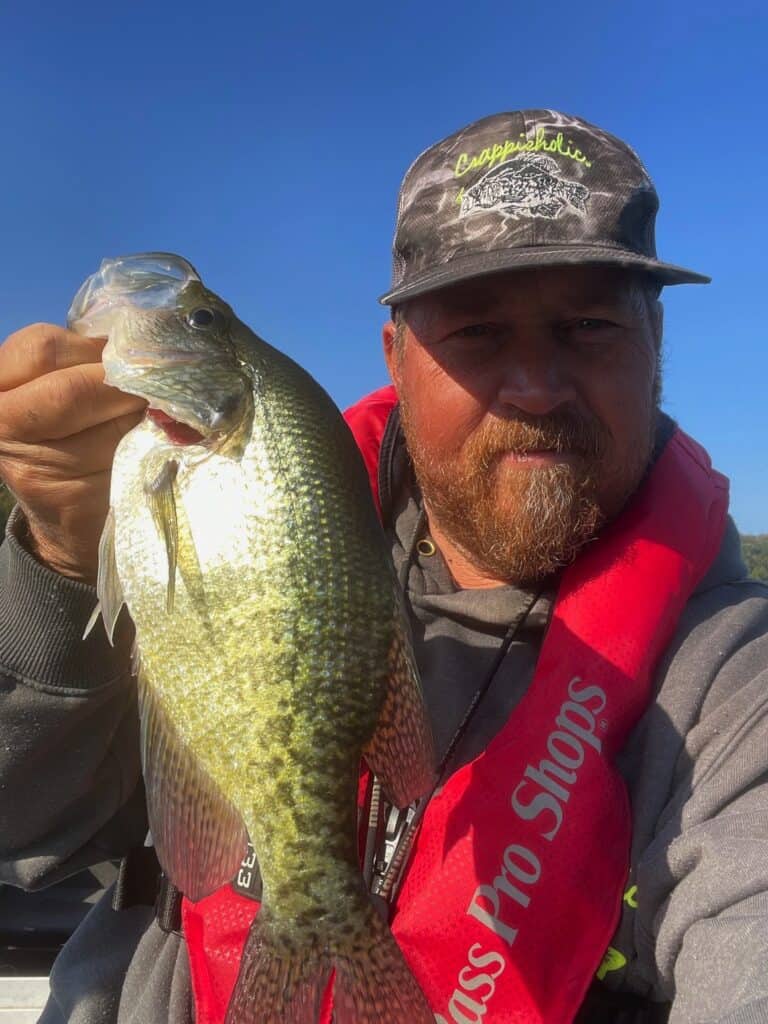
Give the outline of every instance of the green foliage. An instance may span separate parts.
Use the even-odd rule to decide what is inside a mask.
[[[15,503],[15,500],[4,484],[0,480],[0,541],[4,535],[5,526],[8,516]]]
[[[741,535],[743,556],[751,576],[768,582],[768,533],[758,535]]]

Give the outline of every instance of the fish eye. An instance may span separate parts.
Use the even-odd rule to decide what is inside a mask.
[[[187,318],[190,325],[196,328],[205,328],[210,326],[217,320],[216,312],[206,307],[201,307],[190,312]]]

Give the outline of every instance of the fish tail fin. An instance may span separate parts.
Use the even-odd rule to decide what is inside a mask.
[[[589,193],[585,187],[577,183],[570,183],[569,187],[567,191],[568,197],[571,203],[581,211],[586,212],[586,199]]]
[[[251,926],[243,952],[238,976],[225,1019],[225,1024],[330,1024],[330,986],[332,974],[332,962],[327,952],[316,946],[293,943],[284,937],[275,935],[263,907]]]
[[[434,1024],[434,1016],[423,994],[389,928],[371,905],[366,908],[365,929],[347,945],[334,952],[333,959],[335,974],[333,994],[334,1024]]]
[[[261,915],[254,921],[244,950],[236,986],[227,1012],[225,1024],[331,1024],[392,1024],[433,1024],[434,1017],[387,926],[372,907],[367,906],[364,928],[330,945],[310,947],[275,941]]]

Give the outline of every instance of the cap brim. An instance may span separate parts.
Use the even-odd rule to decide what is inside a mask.
[[[501,251],[454,258],[449,262],[406,280],[399,286],[380,297],[379,302],[384,305],[392,305],[453,284],[505,270],[523,270],[544,267],[593,264],[623,267],[645,271],[663,285],[686,284],[706,284],[712,280],[708,276],[629,251],[602,246],[586,246],[546,247],[540,246]]]

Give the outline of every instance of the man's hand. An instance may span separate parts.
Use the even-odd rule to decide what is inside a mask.
[[[84,337],[54,325],[36,324],[10,335],[0,347],[0,478],[10,487],[25,513],[28,532],[27,547],[38,560],[61,574],[88,582],[95,582],[98,557],[98,543],[108,507],[110,475],[114,452],[120,439],[140,421],[146,402],[105,385],[101,357],[104,341]]]

